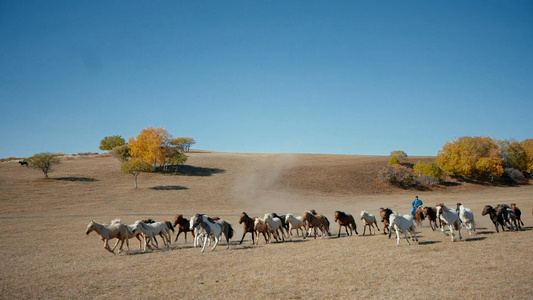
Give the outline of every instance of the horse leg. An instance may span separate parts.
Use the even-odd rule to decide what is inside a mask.
[[[242,243],[247,232],[246,228],[244,228],[244,231],[241,239],[239,244],[243,244]],[[252,234],[252,238],[253,240],[253,236]]]
[[[116,248],[118,244],[121,240],[119,239],[118,238],[117,236],[117,240],[113,248],[112,249],[113,253]]]
[[[397,241],[397,247],[399,246],[400,240],[399,230],[397,228],[394,228],[395,230],[396,237]]]
[[[106,239],[102,239],[104,243],[104,249],[105,249],[114,254],[115,254],[113,250],[111,250],[108,244],[108,240]]]
[[[180,230],[182,229],[179,229],[175,239],[174,242],[175,244],[177,242],[178,238],[182,231]],[[186,238],[186,232],[185,234],[185,240]]]
[[[214,246],[213,246],[212,250],[213,252],[216,248],[219,242],[220,236],[216,236],[214,237],[215,241]]]
[[[410,233],[408,229],[407,229],[403,231],[404,233],[405,238],[409,246],[411,245],[407,236],[408,231],[410,235]]]
[[[207,245],[207,241],[209,238],[209,236],[206,236],[203,241],[203,246],[201,252],[204,253],[206,245]]]

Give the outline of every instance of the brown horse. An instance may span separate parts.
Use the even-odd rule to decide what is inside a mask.
[[[247,215],[246,212],[242,212],[239,222],[239,224],[243,224],[243,234],[240,243],[241,245],[245,236],[247,234],[246,233],[250,232],[252,236],[252,243],[255,244],[254,234],[255,234],[254,224],[255,220],[257,217],[252,218]]]
[[[520,229],[522,228],[520,227],[525,225],[524,224],[521,219],[521,211],[516,205],[516,203],[511,203],[510,206],[511,210],[513,210],[514,211],[516,216],[516,220]]]
[[[438,229],[437,222],[436,208],[432,207],[425,206],[424,208],[423,206],[423,213],[425,217],[427,217],[430,224],[430,226],[434,232],[435,231],[437,227]],[[444,221],[441,221],[441,225],[442,223]]]
[[[417,226],[421,226],[422,222],[425,219],[423,211],[423,208],[420,206],[419,205],[415,212],[414,220],[415,220]]]
[[[316,228],[320,229],[322,233],[322,238],[326,233],[329,237],[329,223],[326,218],[322,215],[318,214],[314,211],[315,214],[312,213],[312,211],[307,211],[303,213],[302,218],[305,221],[306,225],[306,233],[308,232],[310,228],[314,228],[314,236],[316,240]],[[305,234],[304,237],[305,239]]]
[[[185,218],[184,218],[182,214],[177,214],[175,217],[172,225],[175,227],[178,225],[178,232],[174,242],[177,242],[179,236],[183,231],[184,233],[185,239],[185,243],[187,243],[187,232],[191,232],[192,237],[194,238],[194,232],[190,230],[190,221]]]
[[[339,226],[338,238],[339,236],[340,238],[341,231],[341,227],[344,226],[346,231],[347,236],[348,235],[354,235],[353,234],[352,228],[354,230],[357,235],[358,235],[357,228],[355,221],[352,215],[351,214],[347,214],[341,211],[335,211],[334,218],[335,216],[335,222],[338,222]],[[348,227],[350,230],[350,234],[348,232]]]
[[[387,229],[391,234],[390,227],[390,215],[394,212],[389,208],[380,208],[380,212],[381,220],[384,224],[383,233],[386,234]]]

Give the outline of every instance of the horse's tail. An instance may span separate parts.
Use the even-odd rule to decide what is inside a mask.
[[[228,239],[231,239],[232,238],[234,234],[234,230],[231,225],[230,223],[226,222],[228,234]]]

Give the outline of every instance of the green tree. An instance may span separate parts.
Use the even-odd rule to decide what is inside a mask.
[[[395,151],[392,151],[390,154],[391,157],[395,157],[401,162],[407,159],[408,155],[403,151],[399,150]]]
[[[116,135],[114,136],[107,136],[102,139],[100,143],[99,149],[105,151],[109,151],[114,149],[115,147],[124,145],[125,144],[125,140],[122,136]]]
[[[424,163],[418,160],[417,164],[415,164],[413,168],[416,175],[421,176],[430,176],[439,179],[441,179],[444,174],[443,170],[435,163],[431,162],[429,163]]]
[[[400,164],[400,163],[399,159],[395,156],[391,156],[390,160],[389,161],[389,166],[391,166],[395,165]]]
[[[130,150],[127,144],[119,146],[118,146],[114,148],[111,152],[112,154],[122,162],[124,162],[130,159],[131,155],[130,154]]]
[[[134,178],[134,185],[136,189],[137,187],[137,181],[138,175],[142,172],[147,172],[151,171],[152,167],[151,165],[145,162],[138,159],[132,159],[134,160],[127,161],[121,164],[121,171],[125,173],[132,174]]]
[[[52,153],[48,152],[43,152],[34,155],[26,160],[30,166],[34,168],[39,169],[44,173],[44,178],[49,178],[48,173],[52,171],[52,167],[55,165],[60,163],[60,159],[57,154]]]

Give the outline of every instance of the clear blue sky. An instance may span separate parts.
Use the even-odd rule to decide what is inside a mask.
[[[99,143],[105,136],[120,135],[127,139],[149,126],[164,127],[175,137],[186,136],[196,138],[195,148],[231,152],[277,152],[387,155],[394,150],[403,150],[409,155],[435,155],[447,141],[459,136],[490,136],[495,138],[524,140],[533,136],[533,1],[6,1],[0,0],[0,159],[12,156],[27,157],[39,152],[99,152]]]

